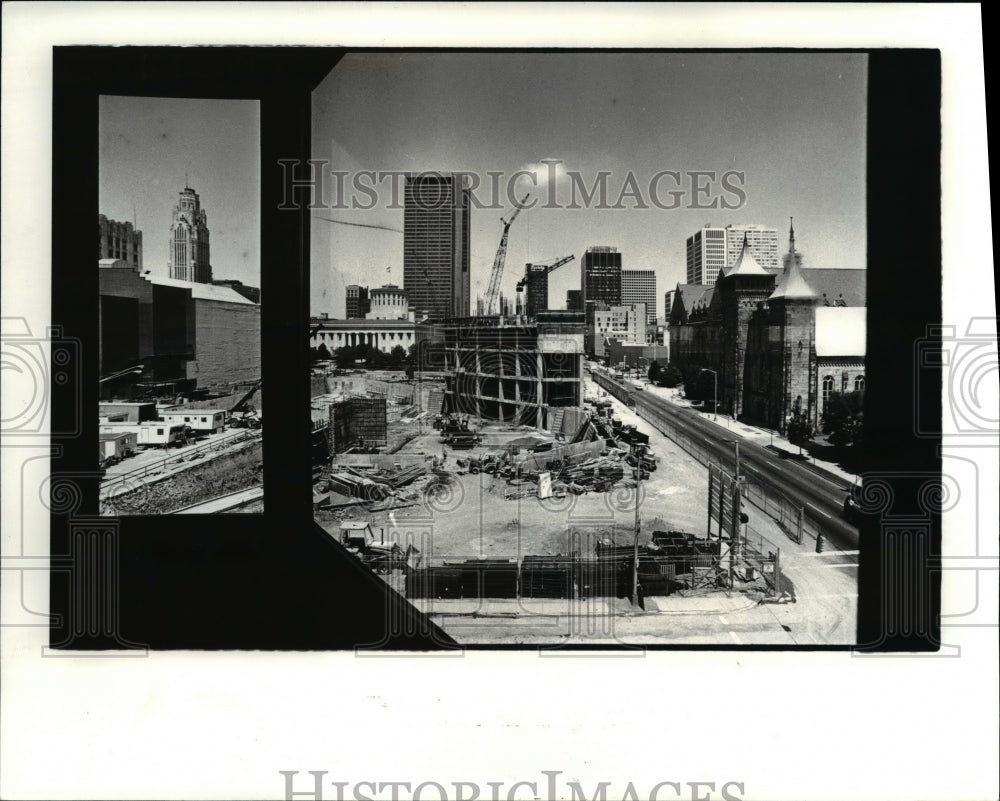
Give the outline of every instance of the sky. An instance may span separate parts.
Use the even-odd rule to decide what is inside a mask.
[[[865,268],[865,214],[866,58],[863,54],[559,53],[360,53],[346,56],[313,92],[313,158],[330,160],[330,169],[347,172],[345,200],[368,204],[369,196],[350,189],[356,171],[469,171],[486,178],[487,171],[504,171],[500,198],[506,198],[506,176],[559,159],[554,205],[567,206],[572,182],[562,171],[577,172],[589,190],[600,171],[608,171],[608,203],[615,204],[631,172],[647,209],[628,196],[622,209],[536,208],[523,210],[512,227],[501,291],[511,296],[526,263],[574,254],[578,259],[549,275],[552,307],[563,307],[566,289],[579,287],[579,260],[588,245],[612,245],[623,253],[623,269],[655,269],[660,316],[664,292],[685,280],[685,239],[705,224],[755,223],[777,228],[784,250],[790,216],[795,220],[796,244],[809,267]],[[382,191],[372,209],[334,208],[341,197],[332,179],[313,211],[311,312],[343,316],[346,284],[402,283],[402,209],[390,207],[390,181],[364,178]],[[485,292],[507,209],[472,209],[472,299]],[[739,196],[721,189],[717,180],[710,194],[693,197],[690,171],[743,172],[745,179],[731,178],[746,196],[739,209],[688,208],[714,200],[737,204]],[[681,173],[681,207],[658,209],[649,197],[650,180],[665,169]],[[659,200],[669,206],[672,176],[659,183]],[[518,199],[527,190],[538,196],[525,177],[514,186]],[[489,189],[479,190],[484,204],[490,201]]]
[[[206,211],[210,238],[210,259],[215,279],[230,278],[260,287],[260,130],[258,101],[102,96],[100,102],[99,210],[109,218],[123,222],[136,221],[143,234],[143,267],[153,274],[168,277],[168,243],[173,208],[186,181],[199,194],[202,208]]]

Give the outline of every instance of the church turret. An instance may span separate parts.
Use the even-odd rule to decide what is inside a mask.
[[[784,258],[784,269],[773,292],[768,299],[771,325],[780,328],[781,351],[772,354],[773,375],[781,380],[772,382],[771,417],[770,424],[784,431],[792,415],[798,411],[805,415],[814,428],[817,423],[816,417],[815,352],[815,307],[820,301],[820,296],[809,284],[802,272],[802,254],[795,249],[794,221],[790,221],[789,249]]]
[[[775,277],[759,264],[750,249],[747,237],[745,234],[740,254],[730,271],[718,279],[717,288],[721,312],[723,341],[722,352],[728,354],[721,366],[719,381],[722,410],[738,418],[743,413],[744,403],[743,391],[746,367],[745,360],[749,322],[759,303],[767,299],[774,291]]]

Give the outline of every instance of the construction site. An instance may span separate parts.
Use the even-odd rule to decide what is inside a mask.
[[[108,515],[137,515],[179,513],[260,512],[263,508],[262,461],[263,403],[260,379],[249,383],[207,392],[197,400],[175,398],[141,401],[113,401],[100,403],[100,513]]]
[[[800,602],[798,588],[811,585],[801,519],[750,494],[736,445],[735,469],[667,428],[638,417],[632,396],[641,388],[592,372],[584,353],[585,312],[548,309],[547,276],[573,256],[525,266],[513,308],[499,293],[509,233],[520,207],[503,224],[486,298],[477,300],[478,316],[434,321],[418,351],[419,362],[410,376],[329,370],[313,377],[314,516],[329,535],[461,643],[674,642],[733,642],[774,643],[854,642],[856,587],[829,570],[832,584],[819,600]],[[857,567],[840,559],[830,567]]]

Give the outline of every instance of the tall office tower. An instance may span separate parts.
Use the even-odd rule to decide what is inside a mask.
[[[674,294],[676,290],[670,290],[665,293],[664,318],[665,320],[669,321],[672,307]]]
[[[687,284],[715,284],[720,271],[726,272],[735,265],[740,255],[745,237],[751,253],[759,264],[767,271],[775,273],[779,270],[778,257],[778,233],[776,229],[758,225],[729,225],[723,228],[706,225],[687,239]]]
[[[623,270],[621,274],[622,278],[622,305],[631,306],[641,303],[645,305],[647,317],[646,323],[655,323],[656,315],[656,276],[654,270]]]
[[[211,283],[212,279],[209,245],[209,232],[206,212],[201,208],[199,195],[188,186],[179,195],[178,201],[174,208],[170,234],[168,265],[170,278],[201,283]]]
[[[583,307],[581,295],[582,290],[578,289],[568,289],[566,296],[566,310],[571,311],[583,311]]]
[[[364,287],[357,285],[348,285],[345,289],[346,293],[345,314],[345,319],[352,319],[365,318],[370,310],[370,300],[368,287]]]
[[[142,272],[142,232],[135,229],[132,223],[127,222],[123,223],[108,219],[105,215],[99,213],[99,259],[115,259],[125,261],[129,266],[138,271]]]
[[[726,229],[712,227],[708,224],[686,240],[687,284],[714,284],[720,271],[726,266]]]
[[[469,191],[460,175],[432,173],[407,174],[404,192],[404,238],[403,283],[411,308],[419,315],[424,311],[433,321],[468,316],[470,312],[470,206]]]
[[[585,308],[588,301],[599,301],[611,306],[622,305],[622,255],[615,247],[603,246],[592,246],[586,250],[581,261],[581,276],[582,298]]]
[[[779,241],[777,229],[753,224],[727,225],[725,229],[726,233],[726,267],[727,271],[735,264],[740,255],[744,238],[745,237],[750,251],[760,266],[769,271],[777,273],[780,267],[778,257]]]

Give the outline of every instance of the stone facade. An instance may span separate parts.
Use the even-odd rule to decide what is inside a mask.
[[[670,360],[690,380],[703,369],[718,373],[719,411],[784,432],[792,415],[801,411],[816,431],[820,430],[824,403],[830,392],[864,391],[864,271],[820,269],[802,269],[802,255],[795,250],[793,230],[781,274],[777,275],[763,269],[746,249],[731,271],[721,275],[714,286],[679,284],[674,292],[669,318]]]

